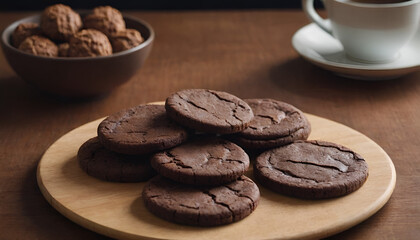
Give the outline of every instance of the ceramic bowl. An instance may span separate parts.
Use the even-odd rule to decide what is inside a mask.
[[[93,57],[49,57],[37,56],[23,52],[12,46],[11,41],[11,36],[14,30],[20,23],[29,22],[40,23],[40,15],[36,15],[19,20],[13,23],[3,30],[1,37],[1,43],[4,54],[8,62],[18,76],[33,86],[44,92],[59,96],[68,97],[89,97],[96,96],[108,93],[129,80],[133,77],[142,65],[150,53],[154,39],[154,32],[152,28],[149,24],[142,20],[127,16],[124,16],[127,28],[132,28],[138,30],[146,41],[133,48],[107,56]]]

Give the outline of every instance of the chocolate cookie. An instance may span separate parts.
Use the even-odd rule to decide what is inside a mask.
[[[366,162],[360,155],[345,147],[332,143],[321,141],[296,141],[296,142],[265,152],[259,156],[256,160],[254,168],[254,174],[257,180],[264,186],[272,190],[283,194],[306,199],[322,199],[342,196],[350,193],[361,187],[368,177],[368,167]]]
[[[141,44],[144,40],[140,32],[134,29],[125,29],[114,34],[110,37],[110,41],[112,45],[113,51],[114,53],[119,52],[130,49]]]
[[[47,38],[41,36],[35,35],[28,37],[20,44],[18,49],[27,53],[39,56],[50,57],[57,57],[58,55],[58,48],[56,44]]]
[[[179,123],[201,132],[218,133],[222,134],[239,132],[245,129],[249,124],[253,117],[252,109],[242,100],[228,93],[203,89],[189,89],[176,92],[167,98],[165,106],[168,116]]]
[[[69,47],[69,43],[62,43],[58,45],[58,56],[63,57],[68,57]]]
[[[41,35],[42,33],[41,28],[40,30],[39,24],[30,22],[26,22],[28,23],[22,23],[17,26],[14,31],[12,35],[12,43],[14,47],[18,48],[21,43],[28,37],[35,35]]]
[[[84,24],[86,28],[90,28],[95,29],[100,31],[109,37],[121,31],[124,31],[126,28],[125,22],[122,15],[120,11],[116,9],[109,6],[101,6],[94,8],[93,13],[89,15],[84,18]]]
[[[74,11],[68,6],[61,4],[56,4],[46,8],[43,12],[41,16],[41,21],[40,26],[44,34],[53,40],[60,41],[67,41],[74,34],[79,31],[82,27],[82,21],[80,15]]]
[[[107,148],[118,153],[129,154],[146,154],[170,148],[180,144],[187,140],[187,130],[168,119],[166,115],[164,106],[160,105],[139,105],[139,106],[124,110],[110,116],[100,123],[98,127],[98,136],[103,145]]]
[[[244,101],[251,107],[254,114],[254,117],[249,126],[244,131],[228,136],[228,138],[246,149],[250,149],[255,150],[272,148],[287,144],[296,140],[306,140],[308,137],[311,130],[310,123],[301,111],[292,105],[279,101],[271,99],[248,99]]]
[[[260,194],[257,185],[247,177],[243,176],[234,182],[224,185],[211,188],[199,187],[181,184],[159,176],[157,176],[149,181],[147,185],[144,187],[142,195],[146,206],[152,213],[159,217],[172,222],[183,224],[201,226],[213,226],[226,224],[238,221],[250,215],[258,205]]]
[[[150,165],[149,156],[124,155],[113,152],[107,149],[102,145],[97,137],[94,137],[83,144],[80,148],[77,155],[80,167],[88,174],[94,177],[108,181],[119,182],[138,182],[145,181],[156,175],[156,173]]]
[[[106,35],[99,31],[94,29],[85,29],[73,35],[70,39],[68,48],[67,53],[69,57],[88,57],[103,56],[107,56],[112,54],[112,46],[108,39]]]
[[[249,166],[249,157],[241,148],[232,142],[214,137],[206,137],[208,138],[197,139],[160,153],[155,154],[151,160],[152,167],[161,175],[181,183],[197,185],[219,185],[232,182],[245,173]]]

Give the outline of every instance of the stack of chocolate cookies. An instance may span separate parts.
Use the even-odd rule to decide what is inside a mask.
[[[78,152],[78,158],[81,168],[90,175],[107,181],[124,182],[136,182],[145,181],[156,175],[150,164],[150,155],[157,151],[173,147],[186,141],[188,136],[188,130],[169,120],[166,116],[164,107],[157,105],[141,105],[136,107],[124,110],[110,116],[101,122],[98,128],[98,136],[89,140],[82,145]]]
[[[189,89],[174,93],[166,99],[165,106],[157,105],[142,105],[116,113],[102,121],[98,128],[98,136],[84,143],[79,150],[78,157],[82,169],[92,176],[107,180],[128,182],[149,180],[143,190],[142,196],[146,207],[157,216],[170,221],[183,224],[201,226],[212,226],[226,224],[241,220],[252,213],[258,205],[260,194],[258,187],[252,180],[244,175],[251,163],[246,151],[259,152],[254,164],[254,176],[262,185],[274,191],[294,197],[316,199],[341,196],[357,190],[367,178],[367,165],[361,156],[347,148],[332,143],[306,140],[311,130],[310,123],[300,110],[286,103],[271,99],[255,99],[243,100],[228,93],[202,89]]]
[[[249,126],[243,131],[228,136],[228,138],[248,151],[256,152],[257,156],[254,165],[253,172],[256,179],[260,184],[274,191],[286,195],[306,199],[323,199],[344,196],[360,188],[366,180],[368,175],[368,168],[366,162],[360,155],[345,147],[340,145],[323,141],[307,141],[311,128],[310,123],[301,111],[292,105],[272,99],[247,99],[246,101],[254,112],[254,117]]]
[[[187,143],[181,145],[154,155],[151,160],[152,167],[162,176],[152,179],[143,190],[143,197],[147,208],[156,215],[167,220],[183,224],[203,226],[212,226],[231,223],[242,219],[251,214],[258,205],[260,194],[257,185],[250,179],[244,175],[248,168],[250,163],[249,157],[243,149],[237,145],[216,135],[221,134],[235,133],[244,130],[253,118],[252,110],[244,101],[230,94],[216,91],[198,89],[179,91],[168,97],[165,106],[168,117],[179,124],[192,129],[195,133]]]

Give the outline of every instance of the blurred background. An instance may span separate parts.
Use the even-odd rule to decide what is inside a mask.
[[[114,0],[110,1],[92,0],[87,1],[85,0],[66,0],[62,1],[40,0],[14,0],[10,1],[0,1],[0,10],[41,10],[50,5],[58,3],[62,3],[70,6],[76,9],[91,8],[102,5],[110,5],[121,10],[135,9],[144,10],[159,10],[163,9],[170,10],[183,10],[206,9],[253,9],[276,8],[301,8],[301,0],[176,0],[178,1],[170,0]],[[317,1],[318,5],[320,1]]]

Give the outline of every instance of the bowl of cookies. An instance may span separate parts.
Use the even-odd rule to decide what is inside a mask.
[[[3,30],[1,37],[1,43],[4,54],[8,62],[15,72],[24,80],[41,91],[54,95],[73,98],[90,97],[106,94],[131,79],[142,65],[150,53],[154,39],[154,31],[148,23],[139,19],[121,14],[118,10],[109,6],[96,7],[91,11],[75,11],[68,6],[61,4],[57,4],[48,7],[39,15],[29,17],[16,21]]]

